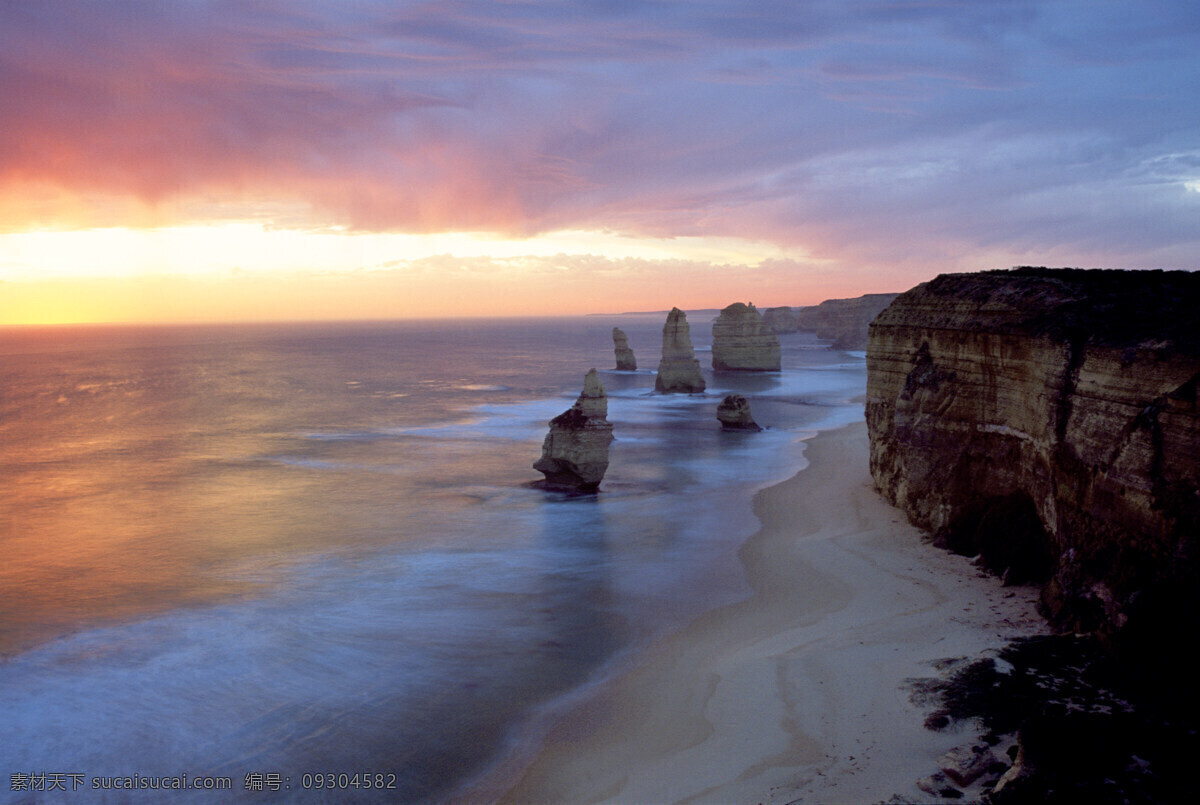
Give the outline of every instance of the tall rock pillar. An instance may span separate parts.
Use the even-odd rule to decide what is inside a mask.
[[[662,354],[655,385],[656,391],[670,393],[694,393],[704,391],[706,385],[700,371],[690,338],[690,330],[685,313],[677,308],[672,308],[664,324]]]

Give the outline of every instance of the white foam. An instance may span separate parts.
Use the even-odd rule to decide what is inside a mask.
[[[601,495],[585,498],[551,495],[513,483],[491,486],[472,478],[455,487],[454,507],[436,511],[437,532],[417,535],[409,549],[381,540],[386,548],[308,557],[286,568],[269,556],[238,566],[236,578],[259,581],[268,589],[256,600],[182,610],[131,624],[81,633],[0,663],[0,700],[5,702],[6,735],[0,747],[0,766],[14,770],[46,766],[101,775],[137,767],[140,774],[219,773],[301,768],[302,763],[346,752],[394,747],[398,729],[424,729],[418,718],[439,700],[469,714],[463,702],[498,674],[512,673],[518,685],[528,652],[551,641],[570,642],[571,627],[615,612],[646,632],[678,627],[702,610],[746,593],[734,552],[756,527],[749,492],[787,477],[804,467],[802,440],[815,431],[862,419],[861,406],[847,402],[865,390],[863,365],[843,363],[762,376],[722,377],[703,395],[662,395],[645,388],[609,390],[609,415],[616,437]],[[484,442],[529,442],[528,459],[513,467],[514,480],[527,473],[550,419],[571,406],[577,387],[554,397],[518,403],[487,403],[473,407],[457,422],[418,427],[400,426],[299,433],[321,457],[273,455],[266,459],[318,470],[392,472],[391,458],[373,464],[343,459],[371,454],[350,442],[394,439],[454,461],[492,447],[517,456],[525,447]],[[738,388],[781,418],[759,434],[724,434],[714,415],[718,400]],[[414,499],[395,503],[397,530],[427,502],[407,486]],[[399,448],[404,471],[418,476],[426,468]],[[482,384],[464,390],[497,391],[508,387]]]

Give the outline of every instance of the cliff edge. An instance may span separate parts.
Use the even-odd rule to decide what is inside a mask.
[[[1197,407],[1200,359],[1200,273],[1021,268],[1015,270],[940,276],[899,296],[870,326],[866,415],[870,437],[870,469],[881,493],[949,547],[969,555],[980,554],[983,564],[1014,582],[1042,582],[1045,612],[1059,628],[1130,637],[1157,631],[1165,617],[1179,639],[1197,632],[1197,533],[1200,528],[1200,414]]]

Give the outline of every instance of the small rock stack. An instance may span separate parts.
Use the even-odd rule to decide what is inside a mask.
[[[763,430],[753,419],[749,403],[743,395],[733,394],[726,397],[718,406],[716,415],[724,430],[756,431]]]

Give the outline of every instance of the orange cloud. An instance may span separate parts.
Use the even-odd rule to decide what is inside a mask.
[[[1049,262],[1193,267],[1200,236],[1200,195],[1189,190],[1200,175],[1194,11],[1160,9],[1131,20],[1118,4],[1098,1],[1084,20],[1023,4],[967,4],[951,19],[940,4],[746,3],[719,0],[682,4],[599,3],[574,5],[455,0],[439,3],[156,2],[76,3],[0,3],[0,232],[254,220],[276,228],[406,232],[486,231],[522,237],[572,228],[662,237],[731,236],[777,244],[835,265],[859,292],[899,287],[942,271]],[[1127,59],[1100,58],[1115,43]]]

